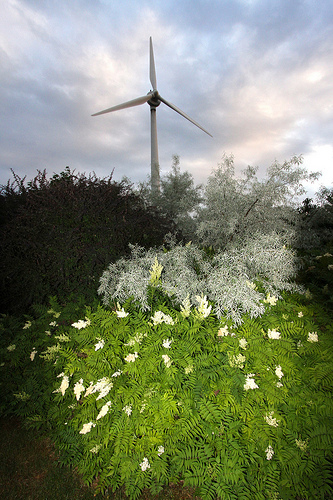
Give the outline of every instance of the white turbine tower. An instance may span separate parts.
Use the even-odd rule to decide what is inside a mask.
[[[157,135],[156,109],[160,104],[162,102],[185,118],[191,122],[203,131],[212,137],[212,135],[177,107],[164,99],[157,91],[157,87],[155,66],[153,48],[152,39],[150,36],[150,80],[153,90],[150,90],[147,95],[139,97],[135,99],[114,106],[93,114],[92,116],[95,116],[123,109],[140,105],[147,102],[149,104],[151,112],[151,186],[154,193],[159,192],[160,188],[160,182]]]

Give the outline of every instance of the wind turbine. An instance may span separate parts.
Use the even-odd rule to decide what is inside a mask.
[[[115,111],[140,105],[147,102],[149,104],[151,113],[151,185],[153,193],[158,193],[160,190],[160,181],[159,166],[158,149],[157,134],[156,113],[156,109],[160,104],[162,102],[195,125],[207,134],[212,137],[212,135],[195,121],[177,107],[164,99],[159,93],[157,89],[157,84],[152,39],[150,36],[150,70],[149,72],[150,80],[153,90],[150,90],[147,95],[139,97],[129,101],[114,106],[93,114],[92,116],[95,116]]]

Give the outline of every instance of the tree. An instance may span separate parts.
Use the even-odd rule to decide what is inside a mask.
[[[157,207],[162,215],[166,216],[173,221],[185,240],[190,240],[194,237],[196,225],[195,224],[195,216],[203,199],[202,195],[203,187],[202,185],[195,186],[193,176],[188,171],[180,172],[180,160],[178,155],[174,155],[170,172],[160,179],[160,193],[153,193],[148,184],[141,184],[140,194],[146,199],[146,202]]]
[[[112,175],[105,179],[99,179],[95,175],[75,174],[68,167],[65,171],[48,179],[45,170],[37,174],[35,178],[26,184],[15,174],[14,181],[1,188],[0,263],[0,294],[2,301],[1,312],[24,311],[33,303],[43,302],[53,295],[63,298],[73,294],[86,296],[87,300],[96,295],[97,281],[103,269],[109,264],[129,252],[129,243],[137,243],[147,248],[163,243],[165,234],[173,230],[173,224],[151,207],[147,209],[138,195],[134,194],[131,186],[126,182],[117,183],[112,180]]]
[[[282,164],[275,162],[267,170],[266,177],[260,181],[257,176],[257,168],[249,166],[243,172],[241,177],[235,177],[234,156],[224,155],[222,161],[209,178],[205,190],[205,203],[199,213],[197,235],[202,244],[219,248],[242,241],[247,237],[256,233],[267,234],[274,230],[287,238],[297,219],[295,198],[305,192],[302,182],[318,179],[319,173],[309,173],[302,165],[302,157],[295,156]]]

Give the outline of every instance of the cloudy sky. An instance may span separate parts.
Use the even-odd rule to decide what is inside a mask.
[[[160,165],[162,175],[170,169],[173,153],[180,156],[182,170],[189,170],[197,183],[204,182],[220,161],[224,152],[234,155],[237,172],[249,165],[259,165],[261,173],[275,160],[282,162],[294,155],[304,155],[304,165],[310,170],[320,170],[323,174],[319,183],[306,188],[311,196],[319,185],[333,185],[333,0],[97,0],[0,0],[0,184],[5,184],[11,176],[11,169],[30,180],[40,170],[46,169],[49,175],[61,172],[67,165],[80,172],[94,172],[104,178],[114,169],[114,180],[127,176],[134,182],[145,181],[150,172],[150,114],[148,104],[95,117],[90,114],[145,94],[152,88],[149,79],[149,36],[153,38],[158,90],[163,97],[180,108],[210,132],[213,139],[162,103],[157,111]]]

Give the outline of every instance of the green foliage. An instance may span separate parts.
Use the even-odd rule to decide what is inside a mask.
[[[50,426],[52,437],[62,452],[62,460],[76,467],[88,484],[97,484],[99,490],[124,488],[130,498],[137,498],[145,487],[157,492],[166,484],[183,480],[185,485],[196,487],[203,500],[219,497],[224,499],[323,498],[331,491],[332,403],[330,396],[332,384],[332,327],[324,313],[303,296],[286,293],[274,306],[265,303],[265,313],[258,319],[246,315],[241,325],[213,314],[204,300],[198,306],[180,310],[172,306],[157,285],[150,295],[149,311],[143,313],[131,299],[111,310],[96,304],[84,309],[80,306],[52,304],[47,310],[42,307],[26,329],[5,317],[2,322],[3,335],[1,371],[5,380],[0,392],[13,391],[43,399],[42,407],[14,397],[16,415],[27,415],[31,425],[39,425],[40,418]],[[8,387],[8,370],[18,386]],[[37,351],[34,360],[29,359],[34,346]],[[156,265],[154,270],[156,279],[160,270]],[[51,336],[44,333],[52,327]],[[16,349],[7,349],[15,343]]]
[[[32,303],[47,303],[48,298],[56,289],[58,297],[67,299],[70,294],[84,295],[88,301],[95,297],[97,280],[106,266],[128,252],[128,243],[137,243],[144,247],[148,247],[162,244],[165,234],[172,230],[173,226],[169,220],[160,216],[154,208],[145,207],[139,196],[134,194],[129,184],[112,182],[112,176],[105,179],[98,179],[94,174],[87,177],[83,174],[76,174],[67,168],[63,173],[54,175],[49,181],[45,172],[39,172],[33,180],[27,183],[14,174],[14,182],[1,187],[0,206],[0,295],[2,312],[26,312]]]

